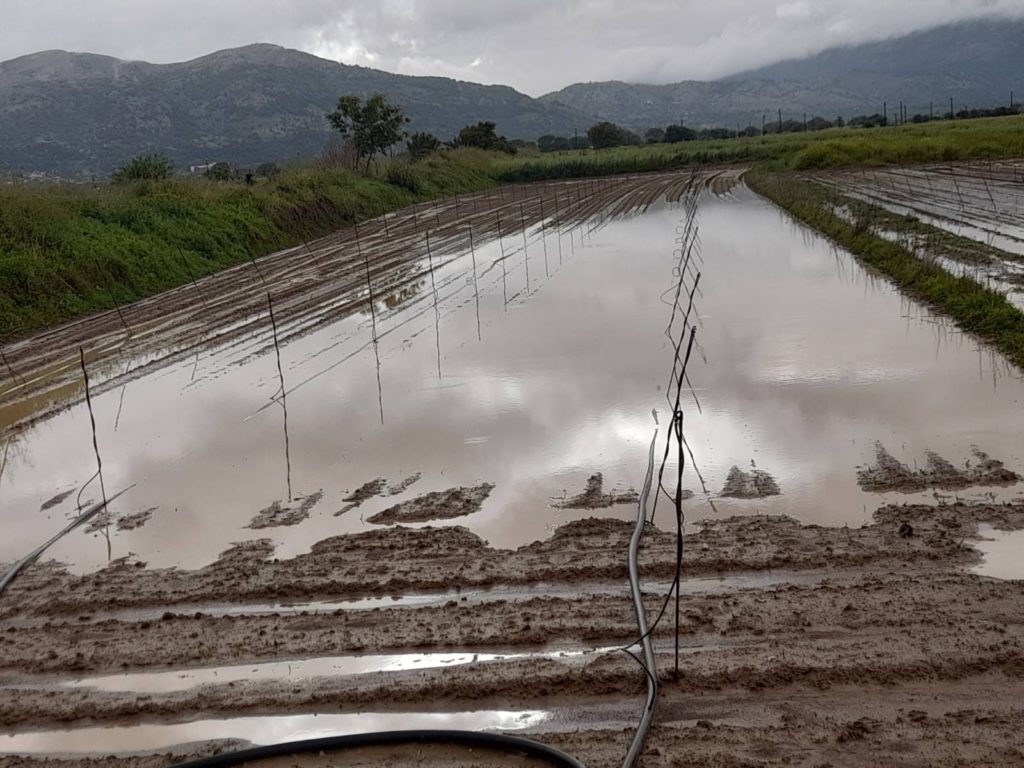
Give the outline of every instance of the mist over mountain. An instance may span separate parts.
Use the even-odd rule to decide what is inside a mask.
[[[933,102],[937,111],[948,111],[949,99],[953,98],[957,111],[965,106],[984,107],[1008,103],[1011,89],[1024,96],[1024,19],[993,18],[934,28],[898,38],[856,46],[835,48],[808,58],[785,61],[711,82],[691,81],[665,85],[634,85],[617,82],[577,84],[541,97],[549,105],[559,104],[637,129],[683,122],[690,125],[760,126],[763,114],[771,120],[781,109],[786,117],[800,119],[804,112],[829,118],[882,111],[884,101],[895,115],[900,99],[909,104],[910,113],[927,113]]]
[[[712,82],[691,81],[665,85],[643,85],[614,82],[576,84],[536,99],[504,86],[487,86],[444,78],[406,76],[341,64],[277,46],[261,44],[222,51],[187,62],[156,65],[85,53],[47,51],[0,63],[0,168],[44,171],[65,175],[104,175],[133,155],[152,151],[168,155],[179,167],[222,160],[245,165],[318,154],[331,135],[324,114],[332,109],[339,95],[384,93],[411,116],[410,130],[429,131],[446,140],[467,124],[490,119],[509,138],[534,139],[543,134],[583,133],[595,120],[606,119],[637,130],[680,122],[690,125],[760,126],[763,115],[799,117],[805,112],[830,117],[880,111],[885,100],[894,114],[900,98],[909,103],[911,112],[927,112],[931,101],[944,112],[952,96],[959,108],[1007,103],[1011,88],[1024,95],[1024,20],[992,19],[941,27],[877,43],[833,49],[809,58],[786,61]]]

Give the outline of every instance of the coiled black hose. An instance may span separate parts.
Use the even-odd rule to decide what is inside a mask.
[[[550,765],[568,768],[586,768],[579,760],[553,747],[526,738],[502,734],[457,730],[402,730],[326,737],[257,747],[199,759],[178,765],[174,768],[226,768],[265,759],[370,747],[434,744],[481,747],[504,752],[518,752],[547,761]]]

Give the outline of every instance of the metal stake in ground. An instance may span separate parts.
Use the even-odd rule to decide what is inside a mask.
[[[469,234],[469,241],[471,252],[473,271],[474,288],[476,308],[476,314],[478,333],[478,341],[482,341],[482,337],[480,315],[480,301],[477,276],[477,267],[475,257],[475,250],[472,223],[472,220],[468,220]]]
[[[508,302],[507,289],[507,274],[501,229],[501,223],[500,210],[496,210],[497,231],[498,235],[500,254],[500,262],[502,266],[503,296],[503,300],[506,311]]]
[[[357,223],[354,227],[358,256],[364,261],[365,271],[368,293],[368,301],[370,309],[372,325],[372,340],[375,354],[381,424],[384,420],[382,396],[382,388],[380,374],[380,364],[375,309],[375,303],[373,293],[368,256],[361,251],[361,242]]]
[[[98,445],[96,425],[91,400],[91,392],[89,379],[84,356],[84,349],[80,346],[80,364],[84,380],[86,401],[90,419],[93,446],[97,464],[97,474],[100,485],[103,506],[106,510],[107,498],[102,468],[102,460]],[[106,537],[108,560],[112,559],[112,552],[109,529],[109,511],[107,511],[106,530]]]
[[[546,229],[543,204],[544,199],[542,194],[539,199],[540,211],[540,217],[542,241],[545,267],[545,272],[546,278],[550,278],[546,240]]]
[[[430,276],[434,303],[435,315],[436,349],[437,347],[437,366],[439,381],[442,377],[441,362],[440,339],[439,329],[440,323],[440,318],[437,293],[429,238],[429,232],[425,232],[428,261],[428,265]]]
[[[526,231],[525,215],[523,205],[520,201],[521,225],[524,244],[524,259],[526,275],[526,287],[527,295],[529,295],[531,290],[530,283],[530,279],[528,253],[528,245]]]
[[[18,384],[24,385],[24,381],[21,377],[16,374],[2,350],[0,350],[0,358],[3,362],[11,376],[13,381]]]
[[[286,397],[286,389],[281,360],[277,327],[270,293],[268,291],[267,296],[269,313],[272,326],[273,337],[281,394],[281,400],[284,416],[283,420],[286,458],[286,479],[289,504],[293,500],[291,480],[290,451],[290,444],[288,430],[288,415]]]
[[[185,267],[191,282],[197,293],[199,294],[204,306],[208,307],[208,302],[203,292],[199,287],[185,256],[183,252],[179,249],[179,255],[183,264]]]

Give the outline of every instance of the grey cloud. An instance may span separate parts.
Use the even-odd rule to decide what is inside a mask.
[[[830,46],[879,39],[942,23],[991,14],[1024,15],[1023,0],[905,0],[900,3],[877,0],[689,0],[490,0],[481,3],[464,0],[215,0],[0,0],[0,22],[6,30],[0,42],[0,60],[52,47],[161,62],[187,59],[219,49],[255,42],[273,42],[345,62],[411,74],[435,74],[489,83],[506,83],[535,95],[578,81],[613,79],[661,83],[687,79],[713,78],[781,59],[816,52]]]

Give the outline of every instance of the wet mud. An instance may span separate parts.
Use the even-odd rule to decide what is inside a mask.
[[[486,483],[473,487],[460,487],[437,492],[427,493],[388,508],[366,519],[368,523],[380,525],[399,523],[416,523],[450,519],[467,516],[479,510],[494,488],[493,484]]]
[[[722,490],[719,495],[724,498],[747,499],[758,499],[780,495],[781,491],[778,484],[771,474],[763,470],[755,469],[747,472],[734,465],[729,472]]]
[[[467,600],[456,592],[446,604],[358,611],[220,616],[168,611],[162,620],[103,619],[103,612],[128,601],[127,589],[171,606],[175,588],[194,605],[203,601],[202,573],[159,573],[124,562],[94,577],[70,577],[50,562],[32,566],[11,596],[0,632],[0,683],[11,695],[0,697],[0,721],[17,732],[87,723],[182,722],[201,717],[392,710],[466,711],[500,702],[527,708],[543,700],[552,715],[528,734],[563,747],[596,766],[618,764],[644,685],[633,662],[622,654],[505,658],[450,667],[335,676],[212,682],[163,693],[101,690],[84,685],[55,694],[54,681],[67,677],[388,651],[447,649],[610,647],[635,640],[628,593],[585,594],[594,579],[624,578],[624,549],[632,527],[623,521],[592,519],[561,527],[552,537],[515,551],[492,549],[458,529],[391,529],[391,537],[357,534],[323,542],[315,556],[274,562],[238,547],[221,557],[218,590],[206,598],[240,597],[272,567],[276,584],[304,584],[307,599],[361,591],[354,579],[344,590],[333,571],[342,562],[408,590],[476,583],[571,584],[580,592],[549,596],[534,586],[523,599]],[[790,756],[795,733],[807,738],[800,753],[820,763],[842,752],[864,760],[901,735],[910,764],[955,765],[967,755],[983,760],[1005,752],[1022,720],[1017,704],[1024,686],[1024,601],[1018,583],[978,577],[965,569],[980,558],[971,545],[981,523],[1002,530],[1024,530],[1024,505],[884,506],[859,530],[805,525],[783,517],[738,517],[706,521],[685,539],[693,571],[717,574],[780,571],[793,579],[685,597],[680,622],[683,679],[672,676],[672,622],[659,623],[655,641],[663,692],[645,763],[669,766],[699,756],[733,761],[756,746]],[[671,574],[674,535],[651,528],[640,565],[648,581]],[[84,758],[48,763],[37,757],[0,758],[1,766],[145,766],[161,764],[143,755],[96,763]],[[664,594],[649,590],[644,598],[650,615],[656,615]],[[812,582],[797,578],[809,569],[825,574]],[[913,538],[898,535],[905,523],[914,527]],[[417,759],[389,754],[401,766]]]
[[[253,517],[247,527],[251,529],[261,529],[297,525],[308,518],[312,510],[321,500],[323,496],[323,492],[317,492],[308,496],[295,498],[289,502],[276,501]]]
[[[975,486],[1003,486],[1017,484],[1021,479],[1018,474],[1006,468],[1003,462],[994,459],[976,447],[972,448],[973,461],[967,460],[963,468],[958,468],[934,451],[925,451],[925,466],[911,468],[894,457],[881,443],[877,442],[875,447],[876,463],[871,466],[859,468],[857,472],[858,483],[863,490],[876,492],[895,491],[905,493],[912,493],[932,488],[947,490],[957,490]]]
[[[639,500],[639,495],[633,488],[622,492],[614,491],[605,492],[603,485],[603,474],[599,472],[590,476],[587,481],[585,490],[561,503],[557,506],[568,509],[598,509],[611,507],[618,504],[636,504]]]

